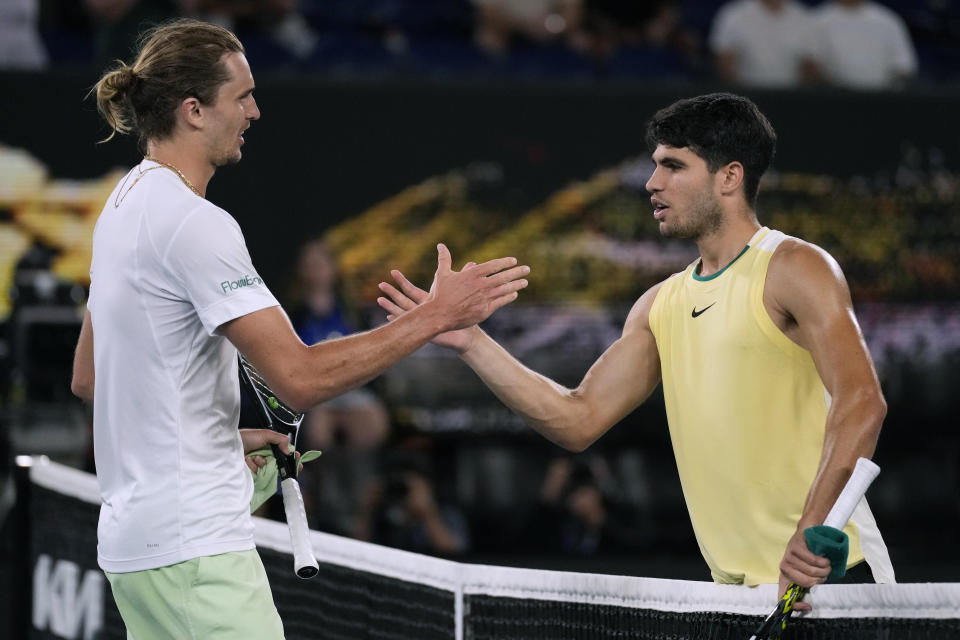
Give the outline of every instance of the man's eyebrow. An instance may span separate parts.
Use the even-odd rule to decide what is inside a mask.
[[[683,167],[687,164],[675,156],[665,155],[659,159],[653,158],[654,163],[659,165],[663,165],[673,167]]]

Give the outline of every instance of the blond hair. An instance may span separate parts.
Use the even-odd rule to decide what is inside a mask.
[[[140,149],[145,151],[147,141],[164,139],[172,134],[176,121],[176,110],[185,98],[194,97],[202,104],[214,104],[221,85],[231,79],[222,57],[229,53],[244,53],[244,48],[235,35],[222,27],[195,20],[179,19],[153,28],[141,35],[136,59],[132,66],[120,61],[102,76],[91,92],[95,92],[98,110],[113,131],[102,143],[113,138],[115,134],[138,133]]]

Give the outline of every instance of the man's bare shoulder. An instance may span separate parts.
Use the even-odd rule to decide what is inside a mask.
[[[797,268],[795,267],[814,266],[818,264],[823,266],[838,267],[837,262],[829,252],[815,244],[793,236],[787,236],[777,247],[771,260],[771,268],[775,266]]]
[[[849,298],[849,290],[841,267],[831,254],[817,245],[798,238],[788,237],[776,249],[770,261],[766,278],[765,294],[792,313],[796,304],[815,305],[817,300],[823,301],[827,299],[845,300]]]

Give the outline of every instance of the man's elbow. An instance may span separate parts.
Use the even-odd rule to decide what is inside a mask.
[[[560,408],[553,407],[550,412],[542,415],[535,421],[530,422],[531,426],[559,446],[573,453],[583,452],[604,434],[609,427],[598,422],[595,418],[597,414],[580,388],[567,391],[568,399]]]
[[[859,401],[859,409],[860,423],[864,432],[864,436],[869,438],[875,448],[887,413],[887,404],[881,391],[878,389],[860,392]]]
[[[872,396],[870,401],[871,405],[871,413],[876,430],[878,433],[887,415],[888,405],[881,391],[877,391]]]
[[[595,434],[593,430],[570,428],[559,430],[552,439],[559,446],[573,453],[580,453],[584,451],[598,439],[599,434]]]
[[[94,395],[94,382],[92,378],[88,378],[75,375],[71,381],[71,391],[75,396],[88,403],[92,403]]]
[[[587,449],[595,440],[581,437],[575,437],[566,439],[558,444],[565,449],[573,453],[581,453]]]
[[[276,397],[288,407],[296,412],[305,413],[314,406],[315,402],[311,402],[306,389],[304,385],[298,384],[294,381],[290,381],[283,384],[273,385],[272,390]]]
[[[318,403],[310,401],[306,395],[302,394],[295,395],[291,395],[289,400],[284,400],[288,407],[297,412],[302,413],[306,413]],[[281,401],[285,398],[281,397]]]
[[[310,376],[291,371],[285,373],[282,379],[275,382],[271,381],[271,388],[278,398],[291,409],[298,412],[304,413],[328,398],[322,394]],[[329,397],[333,397],[332,392]]]

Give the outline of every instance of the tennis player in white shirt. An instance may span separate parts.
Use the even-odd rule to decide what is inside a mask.
[[[441,244],[431,301],[402,319],[375,330],[309,346],[298,339],[280,306],[252,264],[240,227],[228,213],[204,199],[207,186],[218,167],[240,161],[244,133],[260,116],[252,76],[241,43],[227,30],[198,21],[179,20],[146,33],[135,61],[107,71],[96,86],[98,108],[114,132],[137,133],[145,158],[122,178],[106,203],[94,231],[90,297],[76,352],[72,387],[75,394],[93,404],[96,466],[103,504],[98,527],[98,558],[132,639],[283,638],[283,631],[254,542],[249,507],[253,483],[243,455],[270,442],[286,445],[285,437],[268,431],[238,431],[239,399],[237,349],[260,370],[280,399],[303,410],[366,382],[443,331],[472,326],[517,297],[529,269],[506,257],[453,272],[449,251]]]

